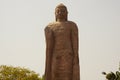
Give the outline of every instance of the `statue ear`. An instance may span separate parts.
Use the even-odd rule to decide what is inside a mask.
[[[57,17],[55,20],[57,21]]]

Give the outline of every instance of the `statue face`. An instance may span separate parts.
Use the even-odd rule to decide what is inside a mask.
[[[67,18],[67,13],[68,13],[65,7],[58,7],[60,8],[56,8],[55,13],[57,19],[62,19],[66,20]]]

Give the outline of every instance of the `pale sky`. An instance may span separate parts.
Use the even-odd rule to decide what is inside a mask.
[[[105,77],[100,73],[103,71],[109,72],[118,70],[119,63],[120,59],[120,0],[0,0],[0,56],[0,65],[8,65],[24,67],[28,68],[35,71],[41,75],[45,74],[44,73],[45,67],[45,42],[44,29],[47,24],[55,20],[54,14],[54,10],[56,6],[60,3],[62,3],[66,5],[69,13],[68,20],[74,21],[77,25],[79,29],[79,52],[81,80],[105,80]]]

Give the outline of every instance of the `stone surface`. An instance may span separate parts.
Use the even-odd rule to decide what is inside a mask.
[[[62,3],[55,8],[55,11],[56,21],[49,24],[47,26],[45,29],[46,45],[46,58],[45,75],[45,80],[80,80],[79,64],[78,45],[78,30],[77,26],[74,22],[70,21],[67,20],[67,14],[68,14],[66,6],[65,7]]]

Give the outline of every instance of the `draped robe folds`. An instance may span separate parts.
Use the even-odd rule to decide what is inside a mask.
[[[50,23],[45,29],[46,45],[46,58],[45,75],[45,80],[80,80],[79,63],[78,46],[78,29],[75,23],[71,22],[72,21],[68,21],[66,22],[61,22],[63,23],[58,22]]]

